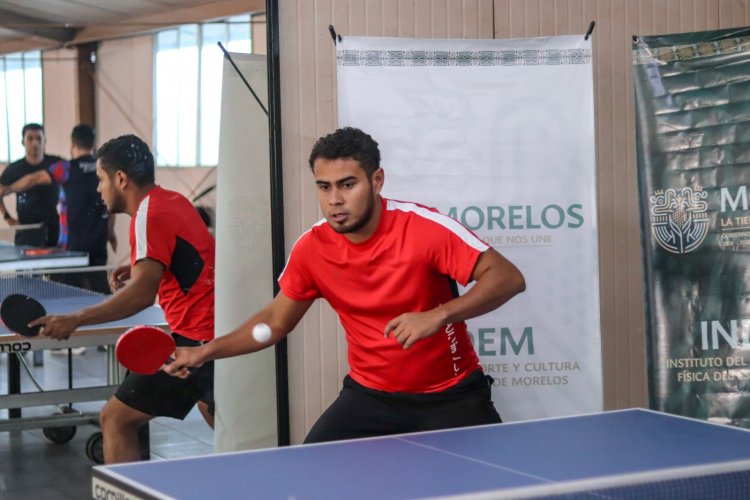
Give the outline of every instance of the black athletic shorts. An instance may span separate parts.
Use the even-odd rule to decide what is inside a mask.
[[[338,397],[316,422],[305,439],[305,443],[311,443],[349,439],[495,423],[500,423],[501,419],[491,400],[491,389],[492,379],[480,370],[476,370],[455,386],[444,391],[433,393],[392,393],[370,389],[356,382],[348,375],[344,378],[343,387]]]
[[[128,372],[124,380],[115,393],[115,397],[128,406],[154,417],[167,416],[182,420],[199,400],[208,404],[209,410],[213,415],[214,410],[213,387],[214,369],[213,362],[209,362],[200,367],[186,379],[175,377],[160,371],[152,375],[144,375]],[[203,343],[172,333],[178,347],[196,346]]]

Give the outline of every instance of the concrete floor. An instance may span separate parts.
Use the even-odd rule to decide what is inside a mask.
[[[43,434],[42,429],[36,429],[0,432],[0,499],[25,499],[34,500],[57,499],[91,499],[91,467],[95,464],[88,459],[85,451],[86,443],[90,436],[99,430],[95,425],[83,425],[78,427],[74,439],[64,444],[51,443]],[[213,453],[213,433],[195,408],[184,421],[165,418],[154,419],[150,426],[151,459],[156,460]],[[85,353],[73,356],[73,369],[74,387],[81,387],[102,385],[106,379],[106,354],[90,346]],[[67,355],[57,356],[45,350],[43,367],[33,367],[31,353],[24,355],[35,376],[45,390],[67,388]],[[46,416],[59,411],[55,406],[23,408],[23,416]],[[0,357],[0,394],[7,393],[7,355],[3,353]],[[77,403],[73,408],[87,412],[97,412],[104,402]],[[37,390],[26,374],[22,374],[22,392]],[[0,410],[0,419],[8,419],[8,410]]]

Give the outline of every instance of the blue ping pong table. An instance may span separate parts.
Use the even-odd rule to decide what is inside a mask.
[[[291,499],[385,499],[446,497],[483,498],[565,497],[572,498],[750,498],[750,431],[646,410],[634,409],[587,415],[328,443],[213,455],[190,458],[93,467],[92,497],[98,499],[234,499],[238,498]]]
[[[88,266],[90,258],[86,252],[72,251],[54,247],[41,248],[26,246],[16,246],[8,242],[0,241],[0,272],[11,272],[44,269],[65,268]]]
[[[29,351],[85,346],[114,345],[122,333],[132,326],[145,324],[166,328],[163,310],[157,306],[152,306],[130,317],[106,323],[80,327],[68,340],[60,341],[41,336],[23,337],[10,332],[4,324],[0,323],[0,353],[8,353],[8,394],[0,394],[0,409],[9,409],[9,419],[0,419],[0,432],[36,428],[54,428],[74,426],[98,421],[98,413],[76,412],[67,412],[44,417],[21,418],[21,408],[107,400],[119,384],[123,371],[110,348],[107,355],[108,373],[106,384],[100,386],[74,388],[70,380],[68,389],[21,392],[19,355]],[[49,314],[63,314],[100,303],[109,296],[52,281],[47,277],[12,275],[10,277],[0,276],[0,301],[9,295],[18,293],[28,295],[40,301]]]

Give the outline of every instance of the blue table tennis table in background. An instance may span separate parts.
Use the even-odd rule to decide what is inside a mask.
[[[0,241],[0,272],[9,272],[29,270],[82,267],[89,265],[89,255],[85,252],[71,251],[55,247],[47,247],[43,248],[27,246],[16,246],[6,241]]]
[[[70,369],[67,389],[47,389],[25,392],[21,391],[21,364],[25,363],[21,355],[27,351],[39,352],[43,350],[84,346],[114,345],[122,333],[136,325],[151,325],[167,329],[163,311],[159,306],[152,306],[128,318],[100,324],[83,326],[67,340],[59,341],[42,336],[24,337],[11,332],[0,321],[0,353],[8,353],[8,394],[0,394],[0,409],[8,409],[8,419],[0,419],[0,432],[37,428],[43,428],[46,438],[62,444],[74,436],[76,426],[91,423],[98,424],[98,412],[81,412],[72,410],[71,403],[107,400],[119,384],[123,370],[117,362],[112,349],[107,350],[107,378],[100,386],[86,387],[74,387]],[[109,296],[54,281],[47,275],[29,275],[13,273],[0,273],[0,301],[10,294],[22,294],[30,296],[41,302],[48,314],[63,314],[100,303]],[[23,417],[21,411],[24,407],[57,406],[65,405],[65,411],[44,417]],[[87,456],[101,464],[99,435],[94,435],[87,446]],[[148,432],[145,428],[143,434],[145,440]]]
[[[750,431],[641,409],[632,409],[569,417],[309,445],[210,455],[200,457],[93,467],[92,498],[145,499],[236,499],[241,498],[286,499],[529,498],[750,498]]]

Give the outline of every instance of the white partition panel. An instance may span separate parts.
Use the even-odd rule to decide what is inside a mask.
[[[273,294],[268,123],[266,115],[230,63],[224,60],[221,117],[221,134],[217,180],[216,327],[217,336],[227,333],[272,299]],[[275,446],[277,442],[275,365],[273,347],[257,353],[218,361],[216,365],[215,393],[217,405],[215,433],[215,450],[221,452]],[[266,107],[267,85],[266,56],[232,54],[233,60]]]
[[[432,39],[345,36],[337,46],[337,79],[339,126],[357,126],[371,134],[380,146],[386,178],[383,193],[388,198],[421,202],[452,216],[519,267],[526,279],[527,291],[496,310],[466,322],[484,372],[493,377],[493,399],[504,422],[601,411],[603,406],[599,306],[599,276],[595,173],[594,110],[591,42],[581,34],[508,40]]]

